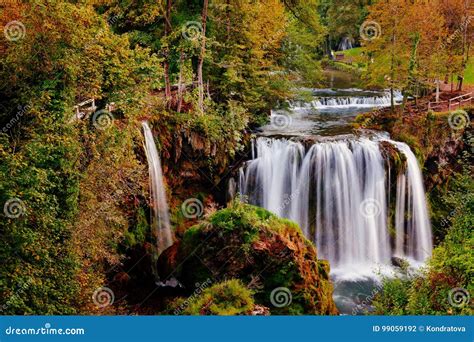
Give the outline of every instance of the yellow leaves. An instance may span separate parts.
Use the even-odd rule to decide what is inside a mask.
[[[408,2],[404,0],[393,0],[387,2],[381,1],[370,7],[370,13],[367,20],[376,23],[380,28],[380,36],[375,39],[365,39],[362,43],[374,59],[374,63],[369,66],[373,78],[383,79],[386,75],[390,75],[392,84],[398,87],[403,87],[407,81],[409,71],[410,59],[415,67],[411,72],[416,72],[420,78],[429,78],[434,73],[439,72],[446,63],[445,53],[442,44],[447,34],[444,18],[436,2],[430,2],[420,1]],[[416,50],[413,48],[417,40]]]
[[[243,32],[251,44],[252,49],[251,52],[258,58],[263,58],[266,51],[270,51],[278,49],[280,46],[286,31],[287,23],[284,6],[282,4],[279,0],[266,0],[255,3],[247,0],[243,8],[244,13],[247,13],[248,21],[248,25],[245,31]]]

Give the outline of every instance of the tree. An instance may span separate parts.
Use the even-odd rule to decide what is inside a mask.
[[[202,19],[202,31],[200,35],[201,43],[201,48],[198,61],[197,75],[198,81],[199,98],[198,99],[198,109],[200,113],[204,113],[204,94],[203,71],[203,66],[206,49],[206,30],[208,11],[208,0],[203,0]]]
[[[443,40],[446,36],[445,22],[439,11],[439,4],[435,2],[427,2],[419,0],[408,2],[401,0],[380,1],[369,8],[370,13],[365,24],[371,26],[376,32],[375,37],[369,37],[363,42],[371,59],[368,70],[368,76],[372,83],[390,88],[392,96],[391,105],[394,111],[394,89],[402,89],[405,103],[407,96],[418,96],[419,86],[431,88],[432,79],[439,77],[439,66],[446,63],[446,56],[442,46]],[[425,13],[420,17],[419,13]]]

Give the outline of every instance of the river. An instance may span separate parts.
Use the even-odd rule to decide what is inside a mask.
[[[312,94],[309,100],[289,103],[288,109],[273,110],[270,124],[262,127],[252,145],[252,159],[240,169],[239,182],[239,191],[249,203],[264,207],[278,215],[297,221],[306,236],[317,248],[319,257],[329,260],[331,267],[331,277],[335,285],[334,298],[341,314],[363,314],[371,309],[370,303],[380,287],[381,276],[393,274],[393,260],[405,259],[414,267],[421,266],[431,253],[432,237],[421,173],[414,154],[406,144],[391,140],[387,133],[365,130],[354,130],[351,123],[358,114],[390,105],[389,91],[372,91],[354,88],[354,82],[336,79],[341,75],[337,72],[328,76],[329,85],[337,84],[339,88],[305,89]],[[389,175],[395,171],[382,150],[382,143],[390,143],[406,161],[406,169],[395,176],[395,183]],[[396,92],[396,100],[401,101],[401,94]]]

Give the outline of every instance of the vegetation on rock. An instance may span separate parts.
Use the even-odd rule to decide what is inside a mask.
[[[234,202],[229,208],[223,209],[213,214],[206,220],[186,231],[181,244],[177,263],[180,264],[178,276],[185,286],[192,288],[193,284],[212,279],[216,280],[238,278],[254,291],[255,302],[269,307],[272,314],[336,314],[337,310],[332,299],[332,285],[329,279],[329,266],[327,262],[317,259],[316,248],[303,235],[296,223],[278,217],[264,209],[245,204]],[[284,287],[291,292],[291,302],[281,308],[272,304],[272,291]]]
[[[446,223],[450,228],[442,243],[434,249],[433,255],[426,268],[420,273],[414,275],[406,273],[392,278],[385,278],[383,282],[383,289],[374,299],[375,314],[402,315],[444,315],[463,314],[470,315],[474,314],[468,294],[474,292],[474,235],[472,229],[474,222],[474,200],[473,195],[474,183],[471,177],[466,174],[457,175],[453,189],[445,195],[444,201],[454,207],[445,219]]]
[[[177,307],[176,312],[185,315],[222,315],[226,316],[231,315],[243,315],[250,314],[255,305],[252,296],[252,292],[244,286],[240,280],[232,279],[211,286],[198,295],[187,302],[184,300],[180,300],[175,304]],[[183,310],[179,311],[180,306],[184,306]]]

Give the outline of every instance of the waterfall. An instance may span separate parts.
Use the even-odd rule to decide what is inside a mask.
[[[395,224],[396,232],[396,236],[395,255],[400,256],[407,255],[416,260],[423,260],[430,256],[432,251],[432,236],[425,195],[421,171],[418,167],[417,158],[406,144],[391,141],[407,158],[407,172],[398,176],[397,186],[396,213],[396,220]],[[404,240],[404,235],[408,235],[408,241]]]
[[[251,203],[266,208],[278,215],[296,221],[300,226],[306,236],[317,245],[320,256],[329,260],[333,266],[363,265],[390,264],[392,256],[406,257],[418,261],[423,261],[431,254],[431,229],[428,216],[421,174],[415,157],[407,145],[400,143],[392,142],[397,149],[406,156],[407,162],[406,172],[398,177],[397,187],[395,232],[389,230],[389,179],[386,175],[387,164],[379,148],[379,141],[366,138],[347,141],[331,141],[316,143],[307,149],[299,142],[260,137],[255,142],[255,158],[247,162],[239,173],[239,191]]]
[[[389,91],[381,92],[377,92],[363,91],[359,89],[348,89],[344,91],[339,90],[336,92],[330,89],[314,90],[315,99],[310,102],[292,102],[290,106],[290,110],[316,109],[317,110],[332,109],[351,108],[355,107],[360,108],[387,107],[391,105],[391,95]],[[395,103],[399,103],[404,99],[400,91],[394,91],[394,99]]]
[[[324,97],[320,97],[312,102],[312,106],[316,108],[337,107],[349,107],[353,106],[362,107],[378,107],[389,106],[391,103],[391,95],[388,93],[384,93],[380,95],[368,96],[346,96]],[[396,92],[394,95],[395,101],[398,102],[402,100],[402,96],[400,92]]]
[[[152,210],[151,225],[152,231],[156,233],[158,255],[173,244],[173,236],[170,223],[169,214],[169,210],[167,202],[160,160],[152,132],[147,122],[143,122],[142,124],[144,132],[145,142],[144,146],[149,166],[150,186],[150,190]]]
[[[340,51],[348,50],[353,48],[353,44],[354,40],[352,37],[347,37],[347,36],[342,38],[339,44],[338,49]]]

